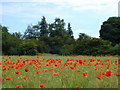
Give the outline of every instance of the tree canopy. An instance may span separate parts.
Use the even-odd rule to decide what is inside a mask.
[[[102,38],[102,39],[111,41],[113,44],[114,45],[120,43],[120,17],[111,17],[106,21],[104,21],[102,27],[101,25],[100,34],[100,38]]]
[[[73,31],[71,25],[71,23],[66,24],[64,20],[64,19],[57,18],[56,17],[52,23],[47,23],[46,19],[44,16],[40,19],[42,20],[37,22],[39,23],[35,25],[28,25],[28,26],[23,35],[19,32],[9,33],[9,29],[5,26],[0,25],[0,31],[2,34],[3,35],[0,34],[2,38],[2,54],[5,55],[36,55],[39,53],[48,53],[64,55],[120,55],[120,17],[110,17],[107,21],[103,22],[103,25],[101,26],[100,33],[100,38],[94,38],[84,33],[83,32],[79,33],[79,38],[75,39],[73,35]],[[66,26],[67,24],[67,28]]]

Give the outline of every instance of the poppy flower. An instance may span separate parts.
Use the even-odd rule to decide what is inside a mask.
[[[50,71],[53,71],[55,69],[50,69]]]
[[[14,67],[17,69],[19,69],[19,66]]]
[[[58,64],[54,64],[55,67],[58,67]]]
[[[77,72],[81,72],[79,69]]]
[[[2,80],[2,78],[0,78],[0,83]]]
[[[22,80],[26,81],[27,79],[28,81],[28,78],[24,76],[22,76]]]
[[[94,59],[90,59],[90,62],[94,62]]]
[[[82,87],[76,86],[76,88],[80,88]]]
[[[27,72],[30,70],[26,68],[27,69],[23,69]]]
[[[87,73],[82,73],[83,76],[87,76],[89,74]]]
[[[8,69],[4,68],[2,70],[4,71]]]
[[[115,66],[113,69],[117,69]]]
[[[53,73],[54,77],[55,76],[59,75],[59,73]]]
[[[36,74],[40,74],[40,72],[38,71],[36,71]]]
[[[16,85],[17,88],[20,88],[20,85]]]
[[[110,71],[108,71],[104,74],[108,77],[112,76],[112,72]]]
[[[16,70],[15,74],[19,74],[21,72],[17,71]]]
[[[116,72],[118,73],[115,73],[116,76],[120,77],[120,73]]]
[[[47,72],[48,70],[47,69],[43,69],[43,72]]]
[[[105,75],[105,73],[101,71],[100,70],[100,75]]]
[[[69,67],[70,69],[74,69],[74,67]]]
[[[44,87],[44,84],[41,84],[38,86],[43,87]]]
[[[46,66],[49,66],[49,63],[46,63]]]
[[[96,78],[100,80],[101,80],[101,76],[97,76]]]
[[[96,68],[95,66],[94,70],[98,70],[97,66]]]
[[[11,78],[6,78],[6,80],[11,80]]]

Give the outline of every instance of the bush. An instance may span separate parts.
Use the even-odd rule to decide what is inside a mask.
[[[120,55],[120,43],[118,44],[117,44],[113,47],[110,49],[111,54],[114,55]]]
[[[32,40],[29,39],[20,44],[21,54],[26,55],[36,55],[38,53],[37,48],[37,44]]]

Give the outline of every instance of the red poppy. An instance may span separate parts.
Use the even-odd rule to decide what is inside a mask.
[[[116,76],[120,77],[120,73],[116,72],[118,73],[115,73]]]
[[[97,76],[96,78],[100,80],[101,80],[101,76]]]
[[[50,69],[50,71],[53,71],[55,69]]]
[[[24,81],[28,80],[28,78],[24,76],[22,76],[22,80],[26,80]]]
[[[0,78],[0,83],[2,80],[2,78]]]
[[[53,73],[54,77],[55,76],[59,75],[59,73]]]
[[[117,69],[115,66],[113,69]]]
[[[105,75],[105,73],[101,71],[100,70],[100,75]]]
[[[82,87],[76,86],[76,88],[80,88]]]
[[[38,71],[36,71],[36,74],[40,74],[40,72]]]
[[[17,69],[19,69],[19,66],[14,67]]]
[[[11,78],[6,78],[6,80],[11,80]]]
[[[17,88],[20,88],[20,85],[16,85]]]
[[[44,87],[44,84],[41,84],[38,86],[43,87]]]
[[[23,69],[27,72],[30,70],[26,68],[27,69]]]
[[[47,69],[43,69],[43,72],[47,72],[49,70]]]
[[[79,69],[77,72],[81,72]]]
[[[49,66],[51,64],[47,63],[46,62],[46,66]]]
[[[1,69],[4,71],[7,69],[5,68]]]
[[[82,73],[83,76],[87,76],[89,74],[87,73]]]
[[[70,69],[74,69],[74,67],[69,67]]]
[[[105,74],[107,77],[112,76],[112,72],[111,71],[107,71]]]
[[[59,64],[54,64],[55,67],[59,66],[57,65]]]
[[[90,62],[94,62],[94,59],[90,59]]]
[[[21,72],[17,71],[16,70],[15,74],[19,74]]]

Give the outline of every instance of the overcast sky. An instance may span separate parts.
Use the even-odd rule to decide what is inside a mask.
[[[63,19],[66,23],[66,24],[70,22],[74,33],[75,38],[78,38],[79,33],[85,33],[93,37],[99,37],[99,31],[102,24],[105,21],[110,17],[114,17],[113,16],[117,17],[118,15],[118,1],[120,0],[1,0],[0,7],[0,14],[1,18],[0,19],[1,22],[0,23],[1,24],[8,27],[9,28],[9,32],[13,33],[14,32],[19,32],[24,33],[28,25],[34,25],[38,23],[38,21],[41,21],[42,16],[45,16],[48,23],[52,23],[56,17]]]

